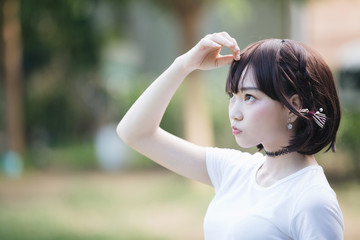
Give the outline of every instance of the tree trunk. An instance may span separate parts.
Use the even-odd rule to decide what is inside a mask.
[[[194,143],[204,146],[213,146],[214,142],[214,134],[205,93],[206,88],[200,73],[198,72],[193,72],[183,84],[184,86],[183,104],[184,130],[186,139]],[[184,52],[187,51],[193,47],[199,39],[197,39],[197,32],[199,32],[198,21],[199,23],[199,17],[201,13],[203,2],[201,1],[194,1],[180,0],[174,9],[179,17],[180,22],[182,29],[182,34],[184,37]]]
[[[7,135],[8,141],[8,149],[22,155],[25,147],[24,140],[23,115],[22,83],[22,53],[21,30],[19,11],[20,5],[19,0],[5,0],[3,6],[3,31],[4,53],[4,64],[6,100]]]

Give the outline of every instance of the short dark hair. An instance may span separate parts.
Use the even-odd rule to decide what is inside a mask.
[[[308,155],[315,154],[328,145],[326,152],[330,150],[335,151],[336,135],[339,125],[341,116],[339,99],[335,85],[333,76],[329,67],[318,53],[309,47],[299,42],[292,40],[268,39],[251,44],[241,52],[240,60],[232,62],[226,84],[226,92],[230,92],[237,93],[241,84],[241,77],[245,68],[251,68],[255,76],[255,80],[258,88],[269,97],[284,104],[289,110],[298,116],[296,127],[296,134],[290,141],[289,145],[285,147],[290,151],[294,151]],[[313,119],[293,107],[288,100],[293,94],[298,94],[303,109],[307,108],[311,111],[318,111],[321,107],[326,115],[326,122],[323,128],[319,127]],[[260,144],[257,149],[261,150],[264,147]]]

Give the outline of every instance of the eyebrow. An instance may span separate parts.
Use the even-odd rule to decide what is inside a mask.
[[[239,89],[241,90],[239,91],[245,91],[250,90],[261,91],[256,87],[243,87]]]

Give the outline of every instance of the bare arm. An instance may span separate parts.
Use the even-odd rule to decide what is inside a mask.
[[[203,70],[216,68],[231,63],[233,59],[239,59],[239,49],[235,39],[231,38],[227,33],[218,33],[205,36],[196,46],[186,53],[175,60],[166,71],[161,74],[146,90],[137,100],[129,110],[120,122],[117,128],[118,135],[129,145],[136,150],[163,166],[179,174],[207,184],[211,185],[209,177],[207,173],[205,159],[205,148],[196,145],[179,138],[165,131],[159,127],[161,120],[170,101],[177,89],[188,74],[197,69]],[[230,48],[233,54],[231,55],[221,56],[220,51],[223,46]]]

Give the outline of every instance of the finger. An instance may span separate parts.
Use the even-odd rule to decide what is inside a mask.
[[[219,34],[221,34],[225,37],[229,39],[231,41],[236,45],[238,46],[236,39],[232,37],[226,32],[222,32]]]
[[[239,47],[237,42],[235,38],[232,38],[229,34],[228,37],[230,37],[231,41],[235,44],[235,48],[236,49],[232,50],[232,52],[234,56],[234,59],[235,57],[237,61],[238,60],[240,59],[240,47]]]
[[[231,63],[232,63],[233,59],[234,61],[234,56],[232,55],[223,55],[225,56],[221,56],[217,58],[216,62],[216,66],[219,67],[227,65]]]
[[[217,33],[209,35],[208,34],[208,38],[217,43],[222,45],[223,46],[228,47],[231,51],[233,55],[236,60],[240,59],[240,49],[235,39],[231,37],[228,33],[224,32],[220,33]]]
[[[227,37],[224,34],[220,33],[213,33],[215,34],[208,35],[208,39],[209,39],[217,43],[222,45],[223,46],[230,48],[233,48],[235,44]]]
[[[224,46],[208,38],[204,38],[203,41],[203,45],[205,46],[217,48],[221,48]]]
[[[227,32],[222,32],[221,34],[228,39],[234,44],[234,47],[232,48],[230,48],[232,52],[235,59],[238,60],[240,59],[240,49],[237,42],[235,38],[231,37]]]

